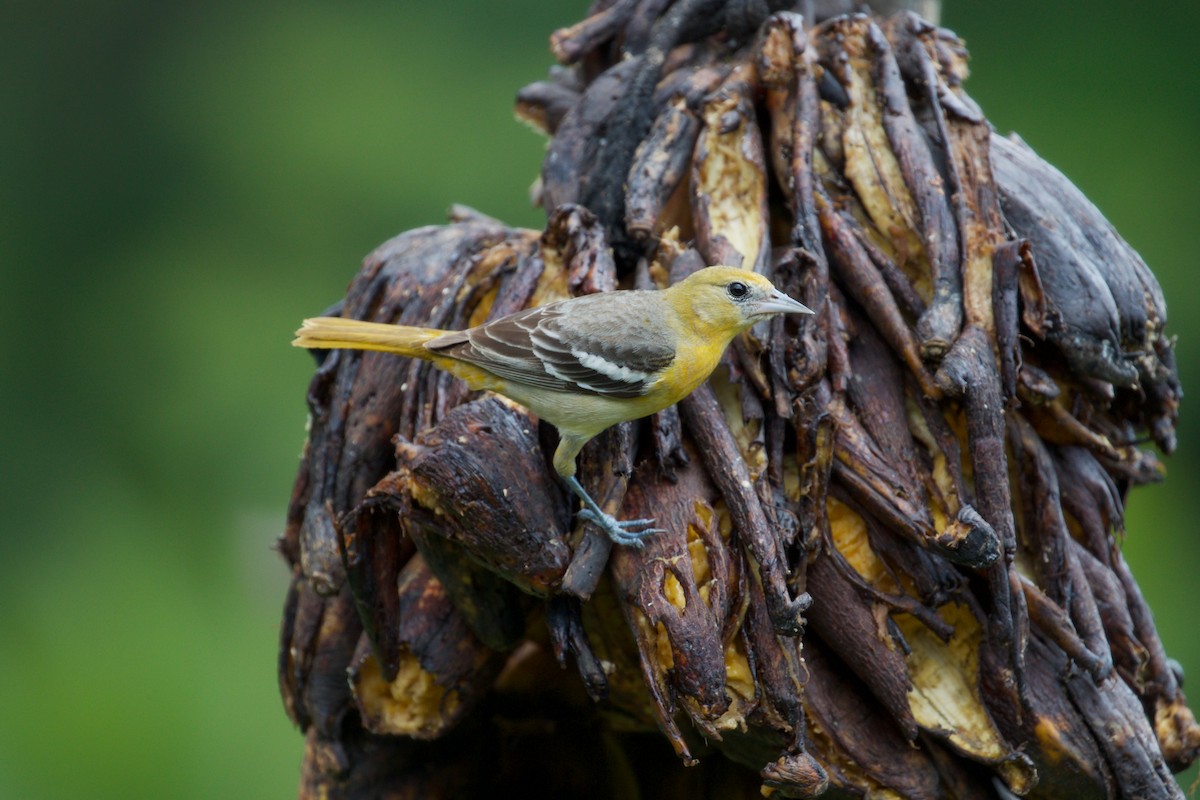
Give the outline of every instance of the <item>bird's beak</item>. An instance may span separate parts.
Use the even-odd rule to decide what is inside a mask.
[[[814,312],[804,305],[776,289],[764,300],[757,304],[754,312],[756,316],[781,313],[797,313],[810,314]]]

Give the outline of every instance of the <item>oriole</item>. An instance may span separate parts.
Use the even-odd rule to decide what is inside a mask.
[[[575,458],[587,441],[614,424],[650,415],[683,399],[709,377],[731,339],[760,320],[782,313],[813,313],[756,273],[725,266],[703,268],[666,290],[634,290],[586,295],[527,309],[469,329],[455,332],[329,317],[305,319],[292,345],[309,348],[375,350],[424,359],[466,381],[472,389],[493,391],[515,400],[557,428],[561,437],[553,458],[554,468],[584,504],[580,516],[600,526],[615,543],[641,547],[643,537],[659,532],[651,519],[619,521],[602,510],[575,478]]]

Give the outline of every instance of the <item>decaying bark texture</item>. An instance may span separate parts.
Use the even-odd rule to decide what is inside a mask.
[[[775,2],[598,0],[589,18],[551,37],[562,66],[518,94],[518,113],[552,137],[535,193],[549,215],[544,232],[521,230],[457,207],[450,224],[403,233],[369,256],[338,307],[348,317],[454,329],[575,294],[665,285],[708,263],[757,269],[817,313],[756,326],[733,344],[713,378],[676,408],[605,432],[582,451],[579,475],[591,495],[620,518],[654,517],[665,531],[639,550],[618,548],[574,515],[574,502],[549,465],[557,434],[520,407],[466,387],[426,364],[375,353],[325,352],[308,392],[312,420],[280,547],[293,572],[283,623],[279,675],[286,711],[307,736],[300,796],[449,798],[518,792],[555,797],[657,797],[1180,798],[1171,775],[1196,759],[1200,733],[1119,544],[1126,493],[1162,473],[1143,439],[1170,453],[1180,395],[1162,294],[1150,270],[1075,187],[1019,140],[997,135],[964,89],[966,50],[957,37],[910,14],[807,19]]]

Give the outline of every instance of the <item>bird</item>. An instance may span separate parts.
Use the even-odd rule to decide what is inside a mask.
[[[465,381],[472,390],[488,390],[510,398],[557,428],[560,440],[553,457],[554,469],[581,502],[580,517],[598,526],[615,544],[641,548],[649,536],[664,532],[654,526],[654,518],[621,521],[601,509],[576,478],[576,456],[588,441],[614,424],[642,418],[675,404],[700,386],[716,368],[726,347],[738,334],[765,319],[787,313],[812,314],[812,310],[775,288],[768,279],[749,270],[719,265],[699,269],[666,289],[622,290],[578,296],[526,309],[459,332],[333,317],[304,319],[291,344],[302,348],[370,350],[425,360]]]

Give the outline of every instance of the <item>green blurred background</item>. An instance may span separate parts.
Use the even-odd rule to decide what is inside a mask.
[[[283,714],[275,686],[275,649],[286,571],[273,551],[304,436],[304,393],[313,362],[287,345],[297,321],[338,298],[365,253],[399,231],[441,221],[450,202],[464,202],[514,223],[539,226],[526,189],[538,170],[544,142],[511,118],[511,97],[548,68],[547,34],[581,17],[585,2],[269,2],[6,2],[0,15],[0,404],[3,462],[0,471],[0,798],[294,797],[302,740]],[[943,21],[969,41],[975,70],[967,87],[1000,130],[1015,130],[1080,185],[1157,272],[1168,298],[1185,387],[1200,387],[1200,300],[1190,247],[1200,218],[1200,76],[1193,57],[1198,5],[1128,1],[1087,3],[948,1]],[[1191,622],[1200,597],[1200,543],[1191,529],[1200,511],[1200,416],[1187,402],[1167,483],[1134,494],[1126,548],[1172,655],[1200,675],[1200,647]]]

